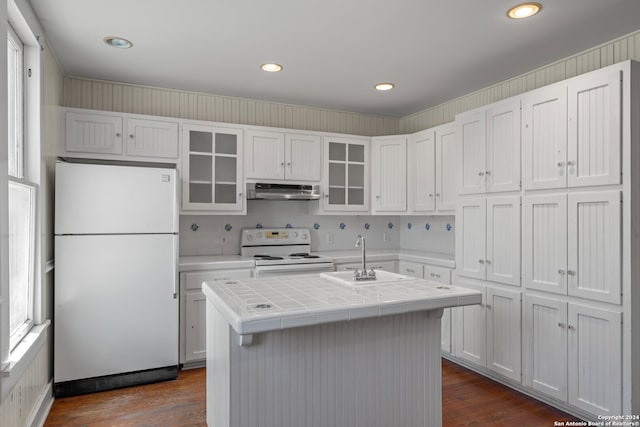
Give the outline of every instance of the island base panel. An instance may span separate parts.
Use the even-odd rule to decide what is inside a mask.
[[[441,309],[302,327],[255,334],[253,344],[249,346],[238,346],[239,338],[211,302],[207,302],[207,422],[210,427],[297,427],[307,426],[330,427],[340,426],[361,427],[434,427],[441,426],[442,402],[440,336]]]

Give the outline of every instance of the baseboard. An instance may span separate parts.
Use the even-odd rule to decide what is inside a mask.
[[[32,427],[43,427],[45,423],[51,408],[54,401],[52,390],[53,390],[52,381],[50,381],[44,388],[40,395],[36,404],[28,420],[26,425]]]

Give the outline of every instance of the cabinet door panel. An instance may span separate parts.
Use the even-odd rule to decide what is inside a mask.
[[[520,197],[501,197],[487,199],[487,253],[486,258],[487,280],[489,280],[516,286],[520,286]]]
[[[65,116],[66,122],[66,137],[64,143],[65,150],[69,152],[79,152],[101,154],[123,154],[123,148],[122,138],[123,122],[122,118],[108,115],[103,115],[88,113],[67,112]]]
[[[569,303],[568,316],[569,329],[568,333],[569,363],[569,403],[594,414],[612,415],[620,414],[622,409],[621,400],[622,382],[621,327],[622,313]]]
[[[205,318],[206,298],[202,292],[186,292],[186,314],[185,318],[186,322],[185,341],[185,361],[189,362],[194,361],[206,359],[205,327],[206,323]]]
[[[487,192],[511,191],[520,190],[520,174],[521,122],[520,99],[514,101],[510,101],[493,105],[487,112],[487,172]]]
[[[621,71],[616,69],[605,72],[594,73],[569,80],[568,89],[568,117],[569,121],[568,136],[568,186],[604,185],[620,183],[621,145]]]
[[[455,236],[456,242],[456,254],[457,274],[460,276],[470,277],[484,280],[486,277],[485,251],[486,235],[486,199],[468,199],[459,202],[456,214],[456,221],[457,231]]]
[[[567,277],[566,273],[567,257],[567,214],[566,195],[549,195],[545,196],[523,196],[523,223],[522,236],[523,284],[528,288],[541,290],[566,295],[567,291]]]
[[[411,208],[412,212],[425,212],[434,211],[436,207],[436,198],[435,194],[436,178],[436,173],[434,166],[436,161],[435,156],[435,135],[433,131],[425,131],[415,135],[410,139],[409,143],[410,147],[408,159],[409,185]]]
[[[524,299],[523,358],[523,383],[527,386],[563,401],[567,401],[567,304],[555,299],[526,295]]]
[[[561,188],[566,186],[567,112],[567,93],[566,86],[556,85],[528,93],[523,96],[523,174],[523,184],[525,189]]]
[[[460,182],[459,187],[459,194],[465,194],[484,193],[486,188],[485,172],[486,170],[486,162],[485,158],[486,154],[486,122],[485,109],[481,110],[465,113],[456,117],[456,131],[458,135],[460,143],[459,165],[461,168],[458,174]]]
[[[247,131],[245,147],[246,155],[246,177],[254,179],[271,179],[282,180],[285,176],[285,163],[284,154],[285,150],[284,133],[261,131]]]
[[[472,284],[462,280],[458,280],[458,285],[480,291],[482,292],[482,303],[477,305],[458,307],[452,310],[456,317],[455,350],[455,356],[469,361],[482,366],[486,366],[486,310],[484,305],[486,301],[486,287]]]
[[[492,370],[512,379],[517,382],[521,382],[521,293],[497,289],[488,286],[486,295],[487,321],[487,367]]]
[[[129,118],[126,120],[127,126],[127,135],[126,154],[132,156],[153,157],[174,159],[178,158],[178,123],[155,120],[148,120]]]
[[[286,164],[285,177],[287,179],[305,181],[319,181],[321,177],[320,171],[321,165],[321,137],[313,135],[287,134],[285,141],[285,160]]]
[[[568,240],[569,244],[568,257],[568,294],[618,304],[621,300],[621,193],[617,191],[578,193],[568,195]]]
[[[446,125],[436,129],[435,135],[436,147],[436,156],[435,160],[436,176],[436,207],[438,211],[455,211],[456,206],[457,194],[458,153],[457,148],[458,144],[454,125]]]
[[[373,162],[374,166],[372,183],[373,181],[374,202],[372,207],[374,212],[405,212],[407,208],[406,199],[406,137],[402,136],[400,137],[386,138],[378,139],[374,138],[372,142],[373,152]]]
[[[361,140],[355,140],[343,138],[334,138],[324,137],[324,148],[323,182],[324,192],[320,206],[322,211],[329,212],[351,212],[356,213],[369,211],[369,185],[370,181],[369,170],[369,144]]]

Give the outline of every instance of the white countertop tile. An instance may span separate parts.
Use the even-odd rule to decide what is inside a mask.
[[[254,268],[255,262],[252,257],[243,257],[239,255],[205,255],[203,256],[184,256],[179,258],[179,271],[195,271],[210,270],[225,269],[248,268]]]
[[[238,334],[254,333],[331,322],[341,320],[371,317],[456,306],[477,304],[481,302],[481,293],[474,290],[418,279],[409,281],[360,285],[356,287],[340,284],[315,274],[310,275],[212,281],[203,283],[203,292]]]

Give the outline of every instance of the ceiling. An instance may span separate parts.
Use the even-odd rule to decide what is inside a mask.
[[[520,1],[505,0],[134,0],[88,1],[84,0],[30,0],[67,76],[83,77],[364,113],[401,117],[509,78],[631,32],[640,28],[640,0],[538,0],[543,6],[542,12],[532,18],[516,21],[506,17],[506,10]],[[103,43],[103,37],[115,35],[130,39],[135,45],[127,50],[112,48]],[[264,62],[276,62],[285,66],[281,73],[266,73],[258,68]],[[388,92],[374,91],[373,84],[384,81],[394,82],[397,88]]]

